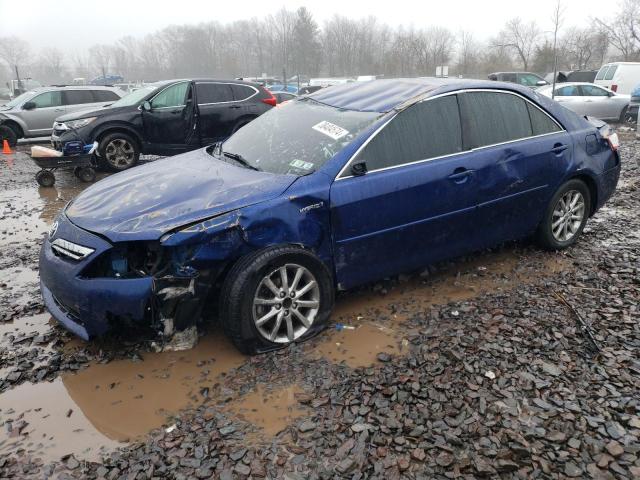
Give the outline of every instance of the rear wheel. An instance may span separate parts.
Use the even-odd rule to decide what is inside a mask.
[[[539,243],[545,248],[554,249],[563,249],[575,243],[583,230],[591,210],[591,196],[587,185],[581,180],[573,179],[561,186],[551,200],[546,210],[543,220],[538,229],[537,235]]]
[[[631,115],[628,112],[628,107],[624,107],[620,115],[619,119],[619,123],[624,123],[626,124],[633,123],[633,119]]]
[[[140,153],[140,149],[136,141],[130,135],[119,132],[114,132],[103,137],[98,146],[99,158],[100,163],[109,170],[116,171],[120,171],[125,170],[135,165],[138,161]]]
[[[15,147],[17,144],[18,137],[16,133],[13,129],[8,126],[4,125],[0,125],[0,148],[6,139],[10,147]]]
[[[220,317],[224,330],[238,349],[244,353],[253,354],[276,349],[297,341],[305,340],[325,327],[334,303],[334,292],[330,274],[325,265],[312,254],[300,248],[287,246],[269,248],[249,255],[238,261],[226,277],[220,296]]]
[[[81,167],[77,172],[77,176],[81,181],[89,183],[94,181],[96,177],[96,173],[94,169],[91,167]]]

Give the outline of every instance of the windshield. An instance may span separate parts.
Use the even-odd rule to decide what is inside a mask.
[[[8,108],[12,108],[21,104],[30,98],[38,92],[35,91],[28,91],[16,97],[12,100],[3,105],[3,106]]]
[[[142,101],[146,97],[151,93],[158,89],[158,85],[148,85],[137,90],[125,96],[119,100],[115,102],[110,105],[112,107],[123,107],[136,105]]]
[[[257,118],[237,132],[222,145],[222,151],[238,156],[252,168],[273,173],[282,174],[306,175],[316,170],[354,139],[366,128],[374,123],[381,114],[376,112],[363,112],[341,109],[325,105],[308,98],[303,98],[284,103]]]

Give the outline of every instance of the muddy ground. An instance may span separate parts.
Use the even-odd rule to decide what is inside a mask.
[[[59,174],[55,188],[39,189],[33,178],[36,168],[24,153],[0,157],[0,477],[17,478],[282,478],[567,478],[640,478],[640,167],[640,142],[630,134],[623,135],[623,173],[616,196],[590,221],[579,244],[561,253],[541,251],[524,240],[340,295],[330,329],[306,343],[254,358],[243,357],[212,325],[190,352],[153,353],[146,338],[112,335],[87,345],[58,328],[44,311],[38,290],[37,258],[40,241],[57,212],[84,187],[70,174]],[[578,314],[592,326],[599,353],[575,323]]]

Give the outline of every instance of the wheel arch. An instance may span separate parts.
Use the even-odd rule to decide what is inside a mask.
[[[119,125],[113,125],[102,129],[95,134],[95,138],[99,143],[103,140],[105,136],[115,133],[123,133],[133,138],[136,142],[139,150],[142,152],[143,141],[140,135],[134,130],[125,126]]]
[[[589,216],[591,217],[596,212],[598,203],[598,189],[597,184],[594,178],[589,175],[585,173],[581,173],[573,176],[567,179],[567,181],[574,180],[579,180],[586,184],[589,190],[590,198],[590,209]]]
[[[0,124],[8,127],[12,129],[15,133],[18,139],[23,138],[24,138],[25,134],[24,133],[24,129],[16,120],[10,119],[9,119],[2,121]]]

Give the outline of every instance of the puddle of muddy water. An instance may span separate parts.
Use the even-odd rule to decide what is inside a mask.
[[[95,459],[100,447],[111,449],[126,441],[140,438],[149,431],[166,423],[167,417],[191,406],[195,406],[206,400],[202,389],[211,389],[226,372],[241,365],[246,359],[221,334],[210,334],[200,339],[195,349],[181,352],[147,353],[142,361],[118,360],[103,364],[93,364],[75,374],[65,374],[51,383],[23,384],[0,395],[0,421],[22,418],[29,423],[21,432],[27,436],[10,437],[6,428],[0,433],[0,453],[13,451],[20,446],[48,461],[59,460],[61,455],[73,452],[78,459]]]
[[[401,352],[402,348],[401,342],[402,338],[401,332],[392,328],[365,321],[356,326],[351,325],[341,330],[328,331],[320,343],[313,347],[314,355],[324,358],[336,363],[343,362],[353,368],[367,366],[376,362],[376,358],[379,353],[396,354]]]
[[[296,396],[304,392],[299,386],[295,385],[269,390],[259,384],[256,390],[245,395],[227,406],[226,411],[241,419],[258,427],[264,436],[273,437],[283,430],[297,418],[303,416],[306,412],[298,402]]]
[[[77,459],[98,460],[101,449],[114,449],[119,443],[111,440],[98,431],[78,407],[70,400],[62,380],[57,378],[55,381],[36,384],[23,384],[0,395],[0,422],[2,426],[0,433],[0,454],[15,454],[16,450],[21,449],[45,461],[54,461],[67,454],[74,453]],[[10,420],[13,429],[11,434],[8,427]],[[22,421],[27,423],[22,429],[19,425]]]

